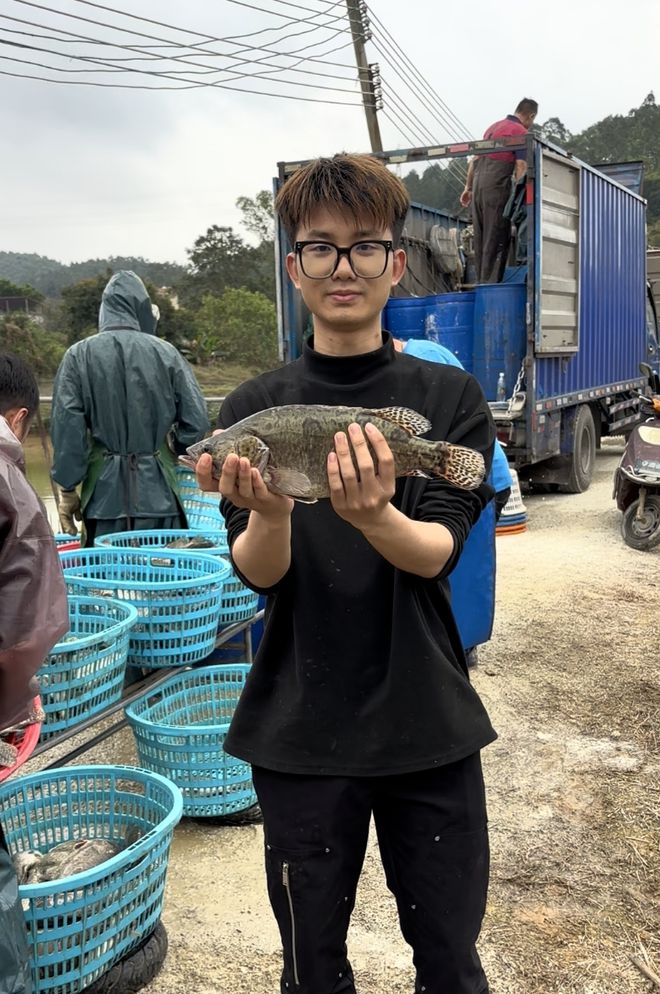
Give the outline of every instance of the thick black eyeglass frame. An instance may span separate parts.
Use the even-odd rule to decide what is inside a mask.
[[[342,257],[346,256],[354,275],[361,279],[378,279],[385,273],[389,259],[394,247],[392,240],[376,239],[363,239],[347,247],[341,247],[329,242],[317,239],[298,241],[294,243],[294,251],[299,260],[302,271],[307,278],[319,280],[332,278],[337,269]],[[375,244],[383,246],[386,251],[383,269],[377,276],[362,276],[356,272],[351,257],[351,253],[354,248],[363,244]],[[335,266],[327,276],[310,276],[305,270],[302,260],[302,250],[309,245],[326,245],[335,249],[337,256]]]

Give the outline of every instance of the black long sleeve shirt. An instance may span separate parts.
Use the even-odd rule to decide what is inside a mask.
[[[327,499],[312,505],[296,504],[292,516],[292,556],[289,571],[268,593],[264,634],[224,745],[229,754],[279,772],[352,776],[406,773],[456,761],[480,749],[496,737],[486,712],[470,681],[449,600],[447,578],[471,527],[493,492],[486,484],[470,493],[438,480],[407,478],[398,480],[392,504],[413,520],[443,523],[454,536],[455,550],[440,575],[429,580],[393,567],[368,542],[361,533],[338,516]],[[477,381],[460,369],[397,353],[388,334],[376,352],[344,358],[319,354],[306,344],[301,359],[242,384],[224,401],[218,424],[222,428],[267,407],[291,404],[336,404],[377,408],[395,405],[409,407],[428,417],[433,426],[426,438],[464,444],[482,452],[489,466],[495,434],[490,412]],[[231,546],[247,526],[249,512],[222,501]]]

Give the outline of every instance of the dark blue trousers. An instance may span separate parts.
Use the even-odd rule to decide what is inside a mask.
[[[347,956],[346,938],[373,815],[388,886],[396,898],[402,934],[412,948],[416,975],[415,994],[488,994],[488,985],[475,947],[485,909],[489,867],[489,854],[485,797],[479,753],[458,762],[419,773],[376,777],[345,777],[284,774],[253,767],[254,784],[264,816],[267,879],[270,898],[282,938],[284,962],[281,994],[355,994],[354,978]]]

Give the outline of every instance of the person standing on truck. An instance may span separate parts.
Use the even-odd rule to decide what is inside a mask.
[[[186,528],[187,520],[177,492],[175,469],[177,456],[205,435],[209,425],[205,401],[190,366],[173,345],[156,336],[157,315],[142,280],[131,271],[119,271],[111,277],[103,292],[99,318],[99,333],[72,345],[65,354],[54,381],[51,430],[54,452],[52,476],[59,487],[59,514],[64,532],[77,534],[75,519],[84,521],[84,544],[92,546],[96,537],[122,530]],[[82,483],[81,494],[75,489]]]
[[[38,409],[39,393],[35,376],[25,361],[13,354],[0,354],[0,731],[33,719],[32,704],[38,690],[34,678],[52,647],[70,629],[66,588],[53,536],[43,505],[25,476],[23,445]],[[30,959],[24,917],[14,868],[0,823],[0,991],[32,994]]]
[[[270,491],[246,458],[227,457],[219,481],[212,479],[211,456],[202,456],[196,467],[201,488],[220,493],[234,566],[246,584],[268,596],[265,631],[227,736],[226,751],[252,764],[253,781],[264,818],[268,889],[283,944],[282,994],[356,994],[345,941],[373,814],[388,885],[396,897],[402,933],[413,948],[417,990],[430,994],[487,994],[488,984],[475,947],[486,904],[489,859],[485,797],[479,750],[497,737],[470,680],[449,600],[447,580],[471,528],[493,493],[485,482],[475,491],[460,490],[439,479],[395,479],[392,454],[383,435],[373,426],[352,424],[336,435],[326,461],[331,498],[307,506]],[[219,418],[220,429],[263,409],[288,403],[413,408],[432,422],[429,437],[462,443],[482,452],[489,469],[495,434],[489,408],[477,381],[459,369],[396,353],[390,334],[382,331],[382,310],[406,266],[399,240],[410,201],[402,182],[371,156],[342,154],[308,163],[286,180],[275,205],[293,246],[286,269],[313,317],[313,333],[299,359],[242,384],[225,399]]]
[[[469,164],[465,187],[460,197],[462,207],[472,206],[476,279],[478,283],[492,283],[501,282],[507,261],[511,236],[511,221],[503,215],[511,190],[511,180],[518,181],[525,174],[527,167],[525,150],[501,151],[475,156]],[[484,139],[526,136],[538,113],[538,102],[525,97],[518,105],[514,113],[491,125],[484,133]]]

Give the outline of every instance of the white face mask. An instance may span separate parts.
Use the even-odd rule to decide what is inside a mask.
[[[157,323],[160,318],[160,311],[158,305],[152,303],[151,308],[154,319],[155,317],[155,319]]]

